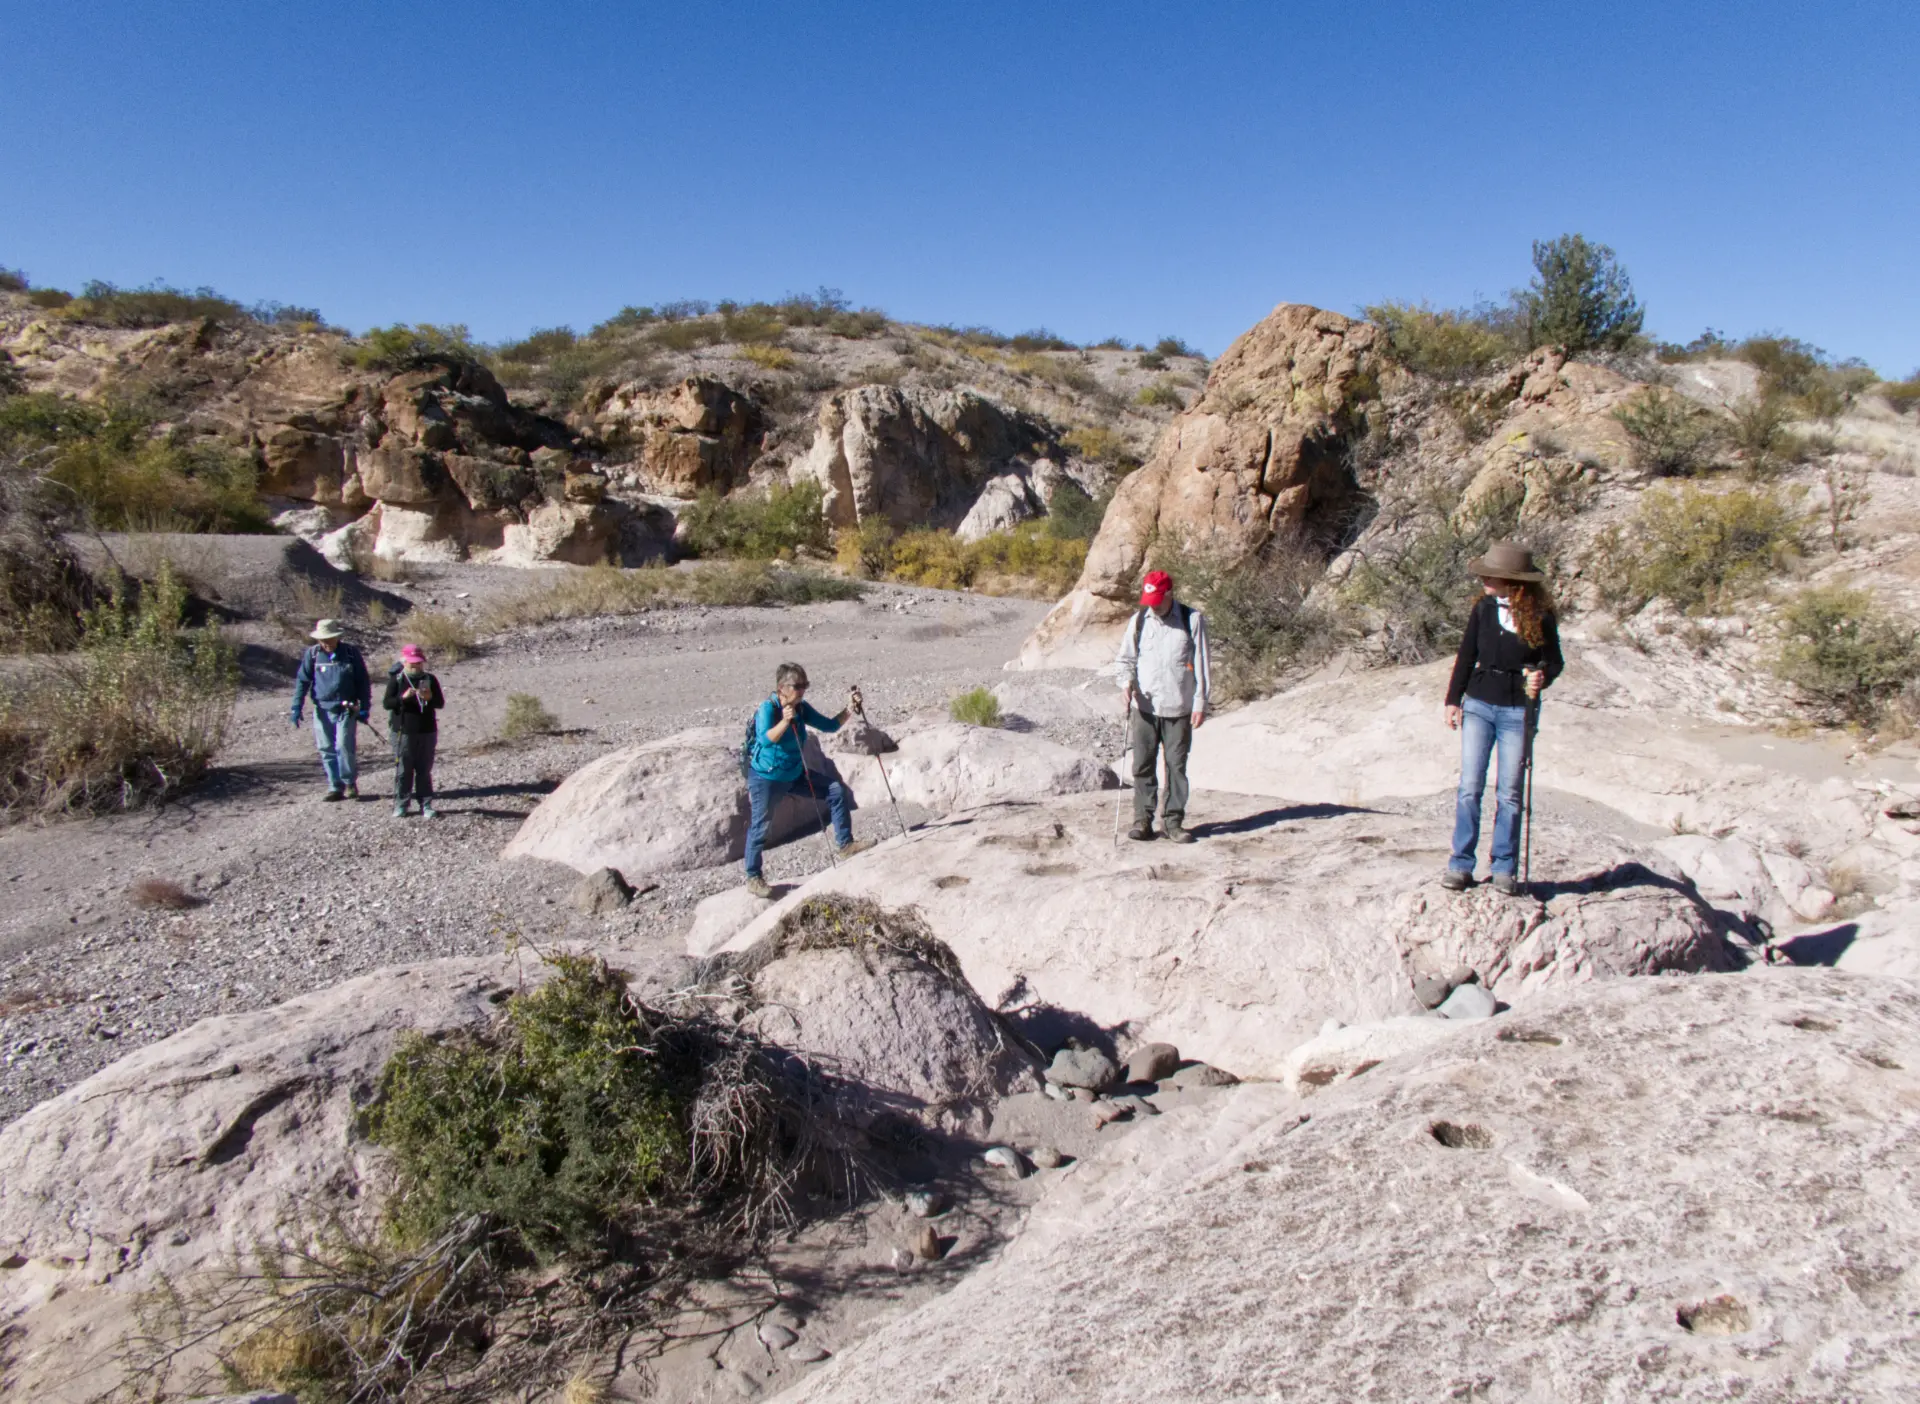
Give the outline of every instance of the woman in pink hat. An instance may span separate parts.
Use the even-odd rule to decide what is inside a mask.
[[[394,817],[407,817],[409,796],[419,801],[421,818],[438,818],[433,802],[432,770],[437,742],[437,713],[444,705],[444,695],[436,677],[426,670],[425,654],[419,646],[409,644],[402,648],[399,665],[390,673],[383,704],[390,717],[390,732],[395,756]]]

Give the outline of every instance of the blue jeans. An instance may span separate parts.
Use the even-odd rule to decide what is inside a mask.
[[[338,790],[357,781],[357,713],[350,707],[334,710],[316,705],[313,715],[313,729],[317,747],[330,790]]]
[[[789,793],[812,796],[824,800],[829,807],[836,846],[843,847],[853,840],[845,790],[840,782],[820,772],[810,772],[791,780],[778,780],[750,771],[747,784],[750,803],[750,817],[746,838],[744,859],[746,875],[751,878],[762,875],[762,858],[773,805]]]
[[[1497,797],[1490,861],[1491,873],[1512,875],[1517,871],[1522,792],[1522,756],[1527,709],[1523,706],[1495,706],[1470,697],[1463,700],[1461,776],[1458,787],[1450,869],[1471,874],[1474,869],[1487,771],[1497,741],[1498,755]]]

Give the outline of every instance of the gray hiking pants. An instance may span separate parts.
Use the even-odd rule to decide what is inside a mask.
[[[1135,822],[1151,822],[1159,800],[1158,757],[1163,747],[1167,758],[1168,779],[1164,815],[1168,822],[1183,821],[1188,797],[1187,762],[1192,736],[1192,725],[1190,716],[1155,717],[1136,710],[1132,716],[1131,731]]]

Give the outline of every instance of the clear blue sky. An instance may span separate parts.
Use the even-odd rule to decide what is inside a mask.
[[[565,322],[583,328],[627,303],[772,296],[828,284],[904,319],[1053,329],[1072,338],[1183,336],[1213,353],[1283,299],[1348,310],[1384,297],[1463,303],[1524,282],[1531,239],[1575,230],[1616,247],[1662,336],[1781,330],[1903,376],[1920,362],[1920,3],[1887,3],[1309,3],[688,3],[487,3],[0,0],[0,260],[46,285],[164,280],[309,306],[356,330],[392,320],[462,322],[490,341]]]

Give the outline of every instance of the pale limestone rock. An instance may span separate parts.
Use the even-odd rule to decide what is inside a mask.
[[[1019,473],[1005,473],[989,479],[982,487],[972,506],[955,529],[955,536],[962,542],[973,542],[994,533],[1008,530],[1042,513],[1044,508],[1027,476]]]
[[[500,547],[488,557],[489,563],[523,567],[554,563],[590,565],[607,563],[613,548],[613,519],[597,502],[545,502],[533,510],[526,522],[505,526]]]
[[[1446,839],[1428,823],[1386,812],[1289,809],[1266,800],[1215,793],[1197,796],[1188,817],[1202,841],[1179,849],[1114,841],[1111,799],[1092,793],[975,810],[914,832],[810,880],[724,944],[740,951],[767,937],[784,913],[811,895],[837,892],[916,910],[961,961],[970,982],[994,1007],[1067,1009],[1135,1039],[1171,1042],[1189,1056],[1246,1076],[1280,1076],[1283,1056],[1332,1017],[1355,1023],[1415,1012],[1412,979],[1469,965],[1506,1002],[1557,985],[1662,971],[1721,968],[1729,956],[1707,916],[1672,877],[1660,877],[1645,850],[1542,822],[1535,826],[1535,863],[1555,870],[1563,889],[1545,904],[1513,901],[1485,891],[1455,898],[1434,885]],[[689,945],[689,955],[709,956],[715,947]]]
[[[1123,721],[1122,692],[1108,679],[1102,677],[1087,687],[1069,688],[1053,684],[1013,679],[998,683],[991,690],[1000,705],[1003,717],[1038,725],[1051,723],[1105,720],[1112,724],[1116,736],[1120,735]]]
[[[1321,1033],[1289,1051],[1282,1062],[1281,1081],[1295,1094],[1305,1096],[1327,1086],[1367,1073],[1393,1057],[1422,1050],[1459,1032],[1460,1026],[1451,1020],[1428,1015],[1406,1015],[1384,1020],[1349,1025]]]
[[[838,765],[860,794],[884,794],[878,767],[884,763],[894,798],[944,814],[1000,802],[1038,799],[1052,795],[1117,788],[1119,782],[1107,766],[1042,736],[949,722],[906,735],[883,762],[856,755],[842,756]]]
[[[503,858],[533,858],[566,864],[584,874],[613,866],[629,878],[737,861],[743,856],[749,805],[739,761],[740,733],[730,728],[699,728],[611,752],[575,772],[533,810],[503,851]],[[816,808],[804,794],[781,801],[773,816],[769,842],[782,842],[816,821]]]
[[[1920,1309],[1920,1216],[1896,1186],[1920,1156],[1920,995],[1912,984],[1821,971],[1604,984],[1557,992],[1511,1017],[1452,1029],[1444,1040],[1298,1103],[1282,1086],[1248,1085],[1146,1123],[1056,1184],[1003,1255],[945,1294],[890,1321],[780,1398],[786,1404],[946,1400],[1026,1404],[1041,1377],[1053,1404],[1185,1404],[1186,1400],[1527,1399],[1725,1398],[1890,1404],[1910,1396],[1920,1357],[1911,1322]]]

